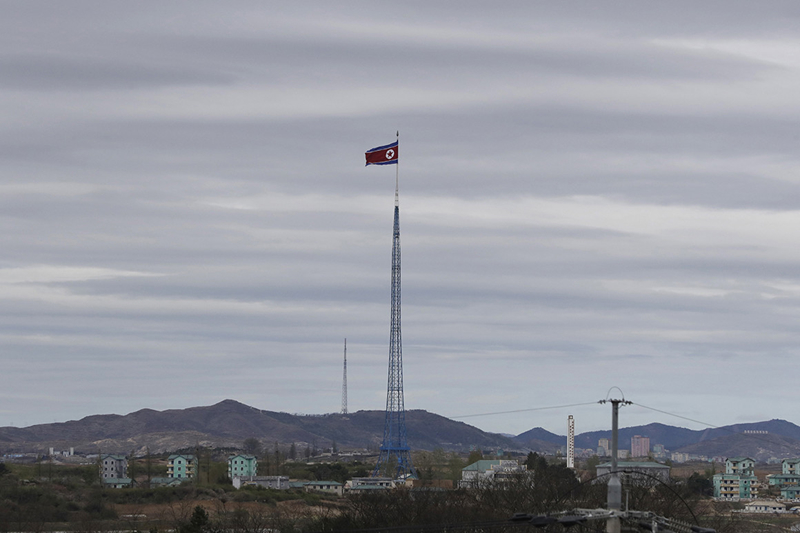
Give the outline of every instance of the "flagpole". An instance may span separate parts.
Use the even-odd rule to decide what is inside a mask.
[[[399,156],[395,164],[396,170],[396,182],[395,203],[395,207],[399,206]],[[399,129],[396,134],[397,136],[397,142],[398,144],[397,149],[399,154]]]

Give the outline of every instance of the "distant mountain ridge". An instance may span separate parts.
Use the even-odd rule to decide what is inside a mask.
[[[255,437],[265,442],[294,443],[322,448],[329,447],[335,442],[338,446],[376,449],[381,443],[385,415],[383,411],[359,411],[351,414],[299,415],[261,410],[233,400],[226,400],[210,406],[160,411],[144,409],[125,415],[94,415],[75,421],[31,426],[26,428],[0,427],[0,449],[9,451],[52,446],[61,449],[71,447],[93,451],[124,452],[149,448],[152,452],[168,451],[196,446],[239,447],[246,438]],[[437,447],[458,450],[474,448],[514,449],[520,447],[512,438],[492,433],[421,410],[410,410],[405,413],[410,445],[413,449],[433,449]]]
[[[334,442],[341,448],[377,450],[383,437],[384,411],[360,411],[348,414],[300,415],[262,410],[231,400],[225,400],[214,405],[161,411],[144,409],[125,415],[92,415],[80,420],[31,426],[26,428],[0,427],[0,452],[47,450],[48,446],[63,450],[72,447],[85,452],[139,452],[148,447],[153,453],[189,448],[197,445],[239,448],[245,439],[254,437],[266,444],[278,443],[321,448],[330,447]],[[800,457],[800,427],[784,420],[772,420],[696,431],[657,423],[620,429],[620,449],[629,449],[631,436],[649,436],[651,444],[661,443],[669,450],[709,456],[748,455],[758,460],[771,458]],[[488,450],[554,452],[566,445],[566,438],[538,427],[513,437],[483,431],[475,427],[422,410],[406,411],[406,421],[410,448],[417,450],[432,450],[439,447],[451,451]],[[576,448],[596,449],[599,438],[610,438],[610,431],[596,431],[575,435]],[[768,434],[744,434],[745,430]]]
[[[727,457],[746,455],[761,461],[773,458],[800,457],[800,426],[784,420],[775,419],[768,421],[733,425],[702,430],[693,430],[656,423],[619,429],[619,449],[630,449],[631,438],[636,435],[645,436],[650,439],[651,446],[658,443],[664,445],[668,450],[710,457],[718,456]],[[538,439],[562,445],[566,445],[566,437],[553,434],[541,428],[535,428],[514,437],[516,441],[523,446]],[[596,449],[601,438],[611,439],[611,430],[581,433],[575,436],[575,447],[585,449]]]

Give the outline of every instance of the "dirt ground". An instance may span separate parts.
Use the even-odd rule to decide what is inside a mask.
[[[238,510],[245,510],[251,513],[282,520],[293,519],[313,518],[338,513],[341,504],[334,501],[324,501],[319,505],[308,505],[304,500],[293,500],[275,503],[222,501],[218,499],[200,499],[176,502],[165,504],[117,504],[113,506],[122,522],[126,523],[131,529],[146,530],[154,526],[160,529],[173,527],[179,523],[188,521],[197,506],[203,507],[212,519],[221,514],[234,512]]]

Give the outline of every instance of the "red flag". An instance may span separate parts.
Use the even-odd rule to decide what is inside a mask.
[[[373,165],[378,165],[397,164],[398,160],[398,154],[399,150],[398,141],[387,145],[377,147],[369,150],[365,153],[366,161],[366,166]]]

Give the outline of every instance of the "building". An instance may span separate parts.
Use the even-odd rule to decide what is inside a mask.
[[[652,448],[652,454],[654,458],[667,458],[667,450],[663,444],[654,444]]]
[[[609,439],[605,438],[601,438],[598,442],[597,455],[601,457],[609,456],[611,455],[610,448]]]
[[[767,476],[767,481],[769,486],[774,486],[785,487],[796,486],[800,485],[800,475],[796,474],[773,474]]]
[[[752,458],[746,457],[736,457],[726,459],[725,464],[725,474],[716,474],[713,479],[714,487],[714,497],[719,499],[730,500],[751,499],[757,497],[758,491],[758,481],[754,473],[755,462]]]
[[[375,486],[392,489],[396,487],[396,481],[389,477],[355,477],[345,483],[346,488],[357,488],[363,486]]]
[[[120,479],[127,478],[127,459],[125,455],[103,454],[100,457],[100,473],[104,482],[109,479]]]
[[[777,486],[780,490],[781,494],[781,498],[788,500],[795,500],[800,494],[800,459],[784,459],[782,462],[782,473],[769,475],[767,477],[767,482],[769,486]]]
[[[133,486],[133,480],[129,478],[103,478],[103,486],[107,488],[128,488]]]
[[[800,499],[800,486],[782,486],[780,489],[781,494],[781,498],[785,500],[795,500]]]
[[[312,482],[303,483],[303,487],[306,492],[318,492],[333,493],[342,496],[344,485],[334,481],[310,481]]]
[[[666,484],[670,479],[670,467],[661,463],[651,462],[642,462],[620,461],[617,465],[619,476],[622,482],[642,486],[649,486],[657,484],[661,482]],[[605,483],[610,475],[612,466],[611,462],[597,465],[597,476],[598,480]]]
[[[796,474],[800,475],[800,459],[796,458],[791,459],[785,459],[781,462],[782,466],[782,474]]]
[[[650,453],[650,441],[649,437],[637,435],[634,435],[631,439],[631,457],[636,458],[647,457]]]
[[[394,488],[398,485],[398,481],[388,477],[356,477],[346,482],[343,489],[347,493],[358,493],[369,492],[379,490],[390,490]]]
[[[233,480],[237,477],[257,476],[257,459],[254,455],[240,454],[239,454],[228,457],[228,477]]]
[[[747,457],[736,457],[734,458],[727,458],[725,463],[726,469],[725,473],[728,474],[754,475],[754,471],[755,463],[754,459]]]
[[[785,504],[767,500],[755,500],[745,505],[744,511],[748,513],[781,513],[786,511],[786,507]]]
[[[527,473],[527,468],[524,464],[520,465],[517,460],[480,460],[462,469],[462,478],[459,484],[459,488],[479,486],[486,483],[494,483],[507,482],[515,477]]]
[[[191,479],[195,478],[196,474],[197,459],[195,455],[189,454],[173,454],[168,457],[168,462],[167,477],[179,479]]]
[[[237,476],[232,478],[232,484],[237,489],[248,486],[258,486],[270,489],[281,490],[288,490],[290,487],[289,477],[285,476]]]

